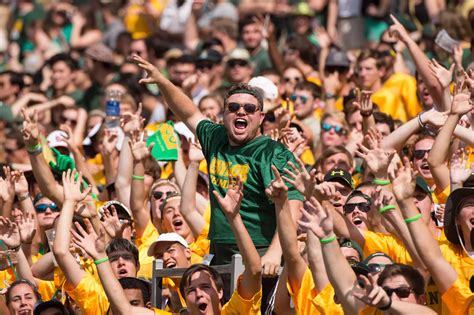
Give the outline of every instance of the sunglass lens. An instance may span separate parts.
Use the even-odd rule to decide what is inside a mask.
[[[161,199],[163,195],[163,192],[159,191],[155,191],[154,193],[153,191],[153,197],[158,200],[159,199]]]
[[[237,112],[239,110],[240,106],[240,104],[236,103],[229,103],[228,106],[228,110],[231,112]]]
[[[256,109],[257,109],[255,105],[253,104],[245,104],[244,106],[244,110],[248,113],[253,114],[251,113],[255,113]]]
[[[343,210],[345,214],[349,214],[353,212],[355,210],[356,204],[346,204],[343,206]]]
[[[291,95],[290,98],[291,101],[294,102],[296,101],[298,97],[295,95]]]

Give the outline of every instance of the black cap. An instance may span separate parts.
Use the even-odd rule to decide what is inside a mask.
[[[220,63],[222,61],[223,57],[218,51],[211,49],[206,49],[208,50],[203,50],[199,55],[196,62],[209,61],[216,63]]]
[[[42,313],[41,312],[46,310],[52,308],[60,310],[62,314],[69,314],[66,308],[65,307],[59,300],[54,299],[49,301],[38,303],[34,310],[34,315],[38,315]]]
[[[351,174],[343,169],[335,168],[330,171],[324,176],[324,181],[329,182],[339,182],[344,185],[349,187],[352,189],[353,187]]]
[[[351,63],[347,56],[346,52],[338,50],[331,50],[326,60],[326,62],[325,66],[328,67],[342,67],[349,68]]]

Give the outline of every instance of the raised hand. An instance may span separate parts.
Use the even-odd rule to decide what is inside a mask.
[[[136,161],[140,161],[146,158],[151,155],[151,151],[153,147],[153,143],[148,147],[146,146],[146,142],[142,139],[144,139],[144,131],[140,132],[142,133],[136,132],[134,132],[134,134],[131,139],[129,143],[132,153],[135,162]]]
[[[298,221],[299,227],[305,231],[311,230],[318,238],[322,239],[327,237],[333,235],[333,223],[332,219],[327,210],[323,208],[321,204],[313,197],[306,204],[309,210],[301,209],[302,214],[302,218]]]
[[[29,188],[28,183],[24,174],[22,171],[12,171],[11,173],[12,179],[14,186],[15,194],[19,195],[20,196],[24,195],[29,192]]]
[[[4,201],[4,202],[9,201],[13,201],[15,194],[14,183],[11,170],[9,166],[3,166],[3,171],[5,175],[4,179],[0,177],[0,199]]]
[[[393,150],[391,151],[387,151],[381,148],[375,148],[370,150],[362,144],[359,144],[356,153],[356,155],[364,159],[368,168],[371,172],[377,178],[384,178],[387,176],[388,168],[389,164],[396,152]]]
[[[61,124],[59,129],[63,131],[67,134],[67,137],[62,137],[62,139],[67,145],[71,152],[72,151],[78,150],[78,148],[75,142],[74,143],[73,132],[70,126],[66,124]]]
[[[441,112],[434,110],[430,110],[425,112],[424,112],[420,118],[423,122],[424,124],[428,124],[436,128],[440,128],[445,124],[447,117],[448,112]]]
[[[33,116],[29,117],[24,108],[22,110],[23,120],[24,118],[22,132],[24,141],[27,147],[33,147],[38,144],[39,133],[38,122],[38,115],[36,111],[34,111]]]
[[[202,149],[198,141],[196,139],[195,142],[190,144],[189,153],[188,153],[190,162],[194,162],[199,163],[205,159],[204,155],[202,151]]]
[[[33,240],[37,230],[36,227],[36,222],[33,213],[26,213],[25,216],[22,215],[18,225],[20,235],[20,239],[22,244],[31,244]]]
[[[137,110],[135,113],[124,113],[120,118],[120,126],[126,134],[130,134],[136,131],[140,131],[142,129],[143,125],[144,119],[141,115],[142,111],[142,103],[139,103]]]
[[[437,59],[432,59],[430,63],[429,62],[429,67],[431,72],[437,79],[443,88],[448,88],[452,80],[453,72],[454,72],[455,64],[453,63],[449,69],[447,69],[440,65],[436,60]]]
[[[461,116],[472,110],[473,106],[472,101],[471,103],[470,97],[471,97],[469,93],[464,93],[462,92],[463,82],[459,82],[456,84],[456,88],[455,95],[452,102],[451,110],[451,114]]]
[[[105,131],[102,143],[105,151],[108,155],[110,155],[115,151],[117,150],[116,147],[118,140],[118,131],[114,129],[107,129],[103,130]]]
[[[380,186],[378,186],[375,191],[373,195],[374,204],[377,210],[385,206],[390,205],[396,205],[396,202],[395,197],[391,191],[384,189]]]
[[[461,46],[462,45],[454,45],[453,50],[451,55],[455,65],[458,67],[462,68],[462,64],[463,50]]]
[[[474,163],[471,163],[469,168],[466,167],[469,158],[469,154],[468,154],[462,150],[458,150],[451,156],[450,167],[450,178],[452,186],[458,186],[462,187],[464,183],[471,175],[474,169]]]
[[[265,190],[267,197],[271,199],[275,204],[280,206],[281,207],[287,199],[288,197],[288,188],[284,183],[277,168],[273,165],[272,164],[271,168],[275,176],[275,177],[268,186]]]
[[[146,72],[147,73],[147,77],[139,80],[140,85],[141,84],[148,84],[159,83],[166,79],[161,73],[158,68],[149,62],[137,55],[132,55],[132,59],[138,66],[140,68]]]
[[[316,174],[316,169],[311,170],[311,172],[307,171],[305,166],[301,160],[297,157],[297,161],[299,165],[300,169],[297,168],[292,162],[288,162],[288,164],[293,171],[288,169],[284,169],[284,171],[287,176],[282,176],[282,179],[287,182],[294,186],[298,191],[308,199],[312,196],[316,182],[315,178]]]
[[[21,245],[20,244],[21,240],[20,239],[20,233],[17,224],[4,217],[0,217],[0,240],[9,248],[16,248]]]
[[[408,33],[402,24],[396,19],[394,15],[391,14],[390,17],[393,23],[389,28],[389,32],[390,36],[393,36],[405,43],[407,42],[407,41],[410,37]]]
[[[412,198],[415,190],[416,182],[416,176],[408,158],[404,156],[403,161],[403,165],[399,167],[399,169],[395,171],[395,177],[390,178],[392,182],[393,193],[398,201],[406,200]]]
[[[213,193],[220,206],[221,209],[229,220],[230,222],[234,218],[239,215],[240,207],[243,197],[243,184],[239,176],[235,177],[229,176],[227,192],[225,197],[221,197],[218,192],[214,189]]]
[[[355,107],[359,109],[362,116],[370,116],[373,112],[373,103],[371,99],[372,93],[371,91],[360,91],[356,88],[356,101],[352,103]]]
[[[262,16],[264,15],[259,15],[253,18],[253,20],[259,27],[261,31],[263,38],[267,39],[267,40],[274,37],[274,30],[275,28],[273,24],[270,19],[270,15],[266,14],[268,15]]]
[[[91,190],[91,185],[83,192],[81,192],[82,178],[82,174],[75,171],[68,170],[65,172],[63,172],[62,177],[63,186],[64,194],[64,199],[72,201],[76,203],[85,199]],[[77,176],[77,179],[74,178]]]
[[[345,187],[341,183],[335,182],[323,182],[314,186],[313,195],[318,201],[328,200],[337,194],[337,190]]]
[[[368,274],[368,278],[363,275],[359,275],[359,281],[356,282],[355,287],[352,291],[353,295],[358,299],[368,305],[372,307],[381,308],[388,306],[391,302],[390,298],[383,288],[377,285],[376,278],[372,274]]]
[[[75,246],[81,249],[86,252],[88,256],[96,260],[102,256],[105,256],[105,234],[102,226],[99,230],[99,235],[95,232],[89,220],[85,218],[84,222],[86,226],[87,231],[83,229],[81,225],[77,222],[75,222],[75,226],[77,231],[71,230],[72,235],[72,239]]]
[[[103,222],[102,220],[101,224],[110,239],[118,238],[122,237],[124,229],[131,223],[127,220],[120,220],[118,217],[117,212],[114,206],[112,204],[110,212],[107,207],[104,210],[102,216]]]

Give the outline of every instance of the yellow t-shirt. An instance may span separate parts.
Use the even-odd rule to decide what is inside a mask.
[[[143,234],[140,238],[136,238],[135,243],[138,249],[139,253],[140,270],[138,272],[137,277],[139,278],[152,279],[152,273],[154,257],[148,255],[148,250],[150,246],[153,242],[157,240],[159,234],[151,220],[150,220],[147,225]]]
[[[381,112],[391,115],[393,119],[398,119],[402,121],[402,122],[406,122],[407,118],[404,107],[400,99],[396,95],[392,93],[390,89],[382,87],[381,89],[373,93],[371,98],[374,104],[378,106]]]
[[[303,277],[299,288],[291,288],[287,281],[287,288],[295,307],[296,314],[304,315],[305,314],[344,314],[341,305],[334,303],[334,290],[331,284],[329,282],[322,291],[318,293],[315,287],[310,269],[307,267]]]
[[[416,79],[412,76],[407,74],[399,73],[395,73],[390,76],[387,81],[383,84],[383,88],[387,89],[395,95],[398,99],[404,112],[400,111],[402,113],[406,120],[401,120],[404,121],[409,120],[416,116],[420,112],[422,108],[417,96],[416,91]]]
[[[189,244],[189,247],[192,253],[191,254],[191,264],[194,264],[201,263],[204,256],[209,253],[210,249],[210,241],[208,238],[209,226],[209,222],[206,221],[206,223],[201,233],[195,240],[193,243]]]
[[[98,153],[94,158],[90,159],[89,158],[86,162],[90,167],[91,165],[92,175],[97,185],[101,186],[105,186],[106,184],[106,180],[103,163],[103,158],[101,153]]]
[[[437,187],[432,193],[432,198],[434,203],[437,204],[445,204],[450,194],[450,186],[448,186],[442,191],[440,191]]]
[[[145,38],[151,35],[155,31],[153,26],[157,23],[155,19],[152,15],[148,14],[148,9],[146,6],[138,4],[131,4],[127,9],[125,13],[124,19],[124,23],[128,32],[132,34],[133,39],[140,39]],[[165,6],[167,1],[159,0],[148,0],[149,4],[157,14],[161,14]]]
[[[240,290],[242,276],[240,276],[238,280],[237,290],[235,290],[230,299],[222,308],[221,315],[260,315],[261,311],[262,289],[261,289],[249,300],[242,298],[239,293],[239,288]]]
[[[106,313],[110,305],[104,290],[101,283],[96,280],[93,276],[86,272],[84,277],[83,277],[78,285],[74,288],[66,281],[64,288],[66,292],[76,303],[80,308],[84,315],[101,315]]]
[[[156,315],[169,315],[174,314],[160,309],[154,308],[153,309],[153,310],[155,314]]]
[[[470,289],[469,284],[466,280],[461,277],[459,277],[448,290],[442,296],[443,305],[446,305],[448,309],[448,312],[442,314],[458,315],[465,314],[474,315],[474,293]]]
[[[381,233],[377,233],[370,231],[365,231],[364,234],[365,242],[363,250],[364,254],[364,257],[366,257],[373,253],[378,252],[382,252],[388,255],[395,263],[411,265],[413,264],[413,261],[405,247],[402,241],[395,237],[394,236]]]
[[[474,276],[474,259],[470,258],[463,250],[461,246],[453,244],[446,240],[440,242],[440,249],[444,258],[456,271],[461,278],[468,281]]]

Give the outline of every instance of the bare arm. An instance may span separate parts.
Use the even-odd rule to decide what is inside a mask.
[[[320,292],[329,284],[329,280],[327,274],[324,263],[323,254],[322,255],[321,245],[316,235],[309,229],[307,232],[307,241],[308,259],[310,268],[314,283],[318,292]]]
[[[198,176],[199,166],[199,162],[191,161],[189,165],[184,183],[182,189],[182,197],[181,201],[180,206],[181,213],[189,226],[195,238],[197,238],[201,233],[206,224],[206,223],[202,215],[196,208],[196,189]]]
[[[197,17],[194,11],[192,11],[186,23],[186,30],[184,33],[184,44],[189,50],[194,51],[199,43],[199,34],[197,22]]]
[[[147,72],[148,77],[140,80],[140,83],[145,84],[157,84],[169,107],[173,112],[179,118],[187,125],[189,129],[195,133],[198,123],[206,118],[193,103],[191,99],[184,94],[179,88],[174,85],[160,73],[160,71],[150,63],[140,57],[135,55],[133,59],[139,67]]]

